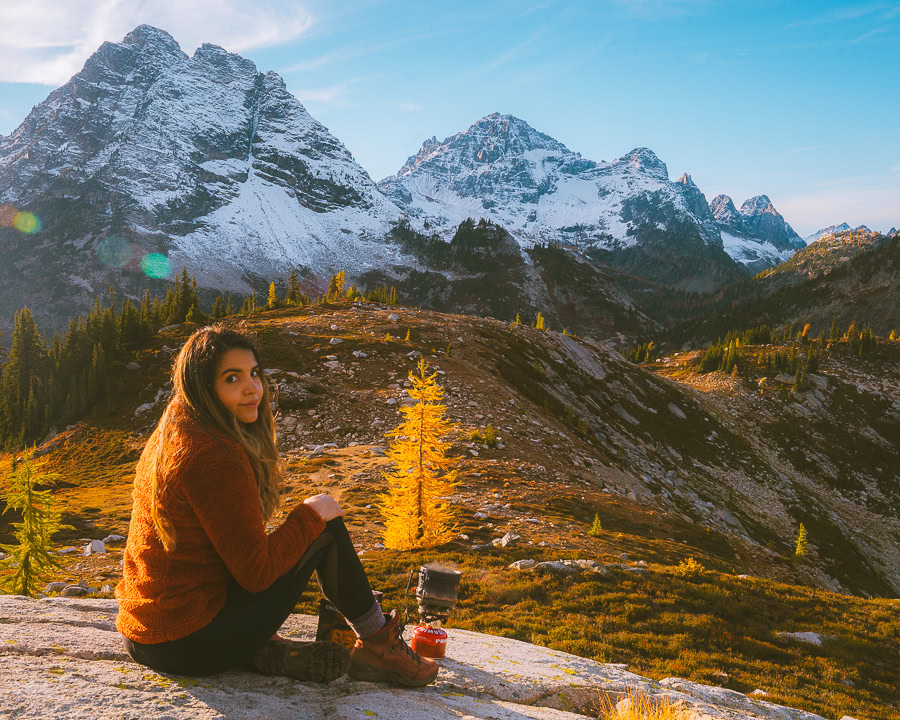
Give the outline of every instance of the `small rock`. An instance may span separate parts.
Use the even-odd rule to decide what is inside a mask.
[[[125,540],[126,538],[120,535],[116,534],[110,534],[101,541],[104,544],[115,542],[120,542]]]
[[[487,519],[488,515],[485,513],[481,512],[477,512],[474,514],[474,518],[479,519]]]
[[[142,366],[137,362],[132,361],[126,365],[126,369],[134,371],[135,370],[139,370]]]
[[[51,582],[46,585],[43,592],[48,593],[60,592],[67,587],[67,582],[56,581],[58,582]]]
[[[379,550],[381,549],[385,549],[385,547],[383,544],[379,542],[380,543],[375,543],[374,548]]]
[[[758,688],[749,693],[750,696],[764,697],[768,696],[768,692],[765,691],[761,689]]]
[[[62,555],[75,553],[79,552],[77,548],[73,547],[67,547],[59,550],[56,554]]]
[[[82,555],[85,556],[89,556],[93,554],[105,554],[107,551],[104,543],[100,540],[92,540],[83,548]]]
[[[547,561],[535,564],[533,570],[536,572],[547,572],[561,576],[569,576],[578,573],[580,568],[569,565],[562,561]]]
[[[815,632],[777,632],[776,635],[780,637],[814,645],[819,646],[823,645],[823,640],[828,637]]]
[[[329,328],[333,331],[337,331],[339,330],[339,326],[336,324],[332,324]]]
[[[154,405],[151,403],[146,403],[139,406],[135,409],[134,415],[136,416],[153,409]]]
[[[388,321],[392,322],[396,322],[399,320],[399,316],[395,313],[391,313],[388,317]]]
[[[392,406],[397,405],[399,401],[395,398],[388,398],[386,402],[387,405],[391,405]]]
[[[522,570],[531,568],[536,565],[536,561],[533,559],[524,559],[513,562],[507,567],[511,569]]]
[[[336,345],[340,344],[344,341],[340,338],[339,338],[334,337],[329,340],[329,344],[332,345]]]
[[[109,593],[113,592],[114,588],[109,584],[105,584],[101,587],[100,591],[104,593]]]
[[[505,547],[509,547],[515,544],[519,540],[521,539],[519,535],[515,533],[511,532],[507,532],[499,541],[500,546]]]
[[[61,595],[68,597],[76,597],[88,594],[88,589],[80,585],[69,585],[62,590]]]
[[[180,324],[171,324],[173,325],[168,325],[161,328],[157,331],[158,334],[174,329],[178,328]]]
[[[368,353],[358,350],[354,350],[352,353],[354,357],[362,359],[365,358],[369,357]]]

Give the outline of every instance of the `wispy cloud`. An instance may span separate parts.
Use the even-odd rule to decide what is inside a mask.
[[[850,44],[857,44],[871,37],[890,32],[893,28],[892,26],[888,25],[875,28],[867,32],[852,40]]]
[[[885,3],[875,3],[866,5],[859,5],[855,7],[848,7],[840,8],[809,18],[793,22],[784,26],[784,29],[789,29],[844,22],[880,12],[886,9]]]
[[[186,52],[191,52],[203,42],[212,42],[234,52],[284,43],[309,33],[316,20],[312,4],[318,0],[265,0],[249,3],[239,0],[194,0],[184,3],[176,3],[169,0],[31,0],[27,2],[0,2],[0,82],[28,82],[56,86],[64,83],[81,68],[86,59],[105,41],[118,42],[138,24],[150,24],[168,31]]]
[[[811,146],[808,146],[796,148],[790,151],[793,153],[805,152],[817,149],[824,147],[821,145],[815,145]]]
[[[352,78],[346,81],[322,88],[312,88],[293,90],[291,91],[304,105],[311,104],[326,106],[345,107],[350,106],[346,99],[355,92],[365,83],[380,77],[376,75]]]
[[[890,169],[891,173],[896,175],[900,175],[900,163],[899,163],[895,165],[893,165]]]

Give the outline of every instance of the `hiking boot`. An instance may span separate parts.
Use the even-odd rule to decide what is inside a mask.
[[[356,680],[372,681],[376,682],[381,681],[409,687],[419,687],[432,683],[438,672],[438,666],[434,661],[421,657],[408,646],[402,637],[403,627],[400,623],[396,608],[390,615],[385,615],[386,624],[374,635],[364,640],[358,638],[351,652],[349,675]]]
[[[284,675],[298,680],[322,683],[330,683],[346,673],[350,663],[350,654],[345,646],[326,641],[304,642],[288,639],[275,635],[258,651],[250,658],[250,665],[257,672],[268,675]]]

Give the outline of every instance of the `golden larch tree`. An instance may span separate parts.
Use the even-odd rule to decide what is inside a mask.
[[[384,543],[388,549],[406,549],[433,546],[451,539],[456,527],[454,513],[450,505],[441,498],[452,493],[457,484],[456,480],[458,460],[447,455],[451,442],[446,439],[454,427],[445,418],[446,407],[443,403],[443,389],[437,384],[435,372],[429,372],[429,364],[420,356],[415,373],[408,374],[411,385],[407,393],[415,403],[402,407],[403,422],[387,435],[393,439],[387,454],[393,469],[384,475],[388,483],[388,491],[380,497],[380,509],[385,522]]]

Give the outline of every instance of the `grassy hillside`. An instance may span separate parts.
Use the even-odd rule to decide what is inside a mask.
[[[889,452],[874,435],[893,443],[898,425],[888,387],[898,380],[882,367],[823,352],[821,373],[829,380],[819,410],[809,410],[810,399],[773,384],[760,396],[757,378],[693,373],[687,356],[674,356],[647,367],[634,366],[610,349],[586,340],[485,319],[406,308],[344,303],[271,311],[244,318],[245,328],[255,333],[279,396],[279,436],[286,467],[283,507],[288,510],[310,493],[328,490],[340,499],[374,585],[399,605],[407,571],[422,561],[440,559],[459,563],[465,575],[453,625],[514,637],[609,662],[623,662],[652,677],[678,675],[747,692],[761,687],[771,699],[832,717],[891,718],[900,695],[891,663],[900,650],[895,578],[885,558],[900,541]],[[56,537],[59,548],[129,530],[130,477],[140,450],[164,405],[164,389],[173,353],[194,327],[188,323],[163,331],[135,355],[111,404],[56,435],[39,449],[46,467],[62,474],[55,490],[74,529]],[[453,499],[461,520],[458,539],[430,552],[400,553],[377,549],[381,527],[374,497],[385,488],[384,432],[398,424],[403,383],[419,352],[440,371],[450,417],[459,425],[453,451],[461,460],[461,484]],[[103,556],[62,556],[64,578],[114,586],[120,574],[121,544]],[[585,571],[566,579],[507,569],[509,562],[520,559],[586,559],[611,564],[603,575]],[[803,560],[791,557],[798,520],[810,529],[811,554]],[[811,630],[830,636],[821,647],[799,644],[776,633]],[[522,537],[510,550],[478,548],[510,530]],[[492,426],[499,442],[491,448],[471,435]],[[0,517],[0,541],[9,542],[12,512]],[[598,538],[587,535],[596,514],[604,527]],[[0,477],[7,477],[12,457],[0,455]],[[709,573],[684,570],[691,556]],[[328,441],[338,446],[323,453],[309,450]],[[312,598],[302,608],[315,612]]]

